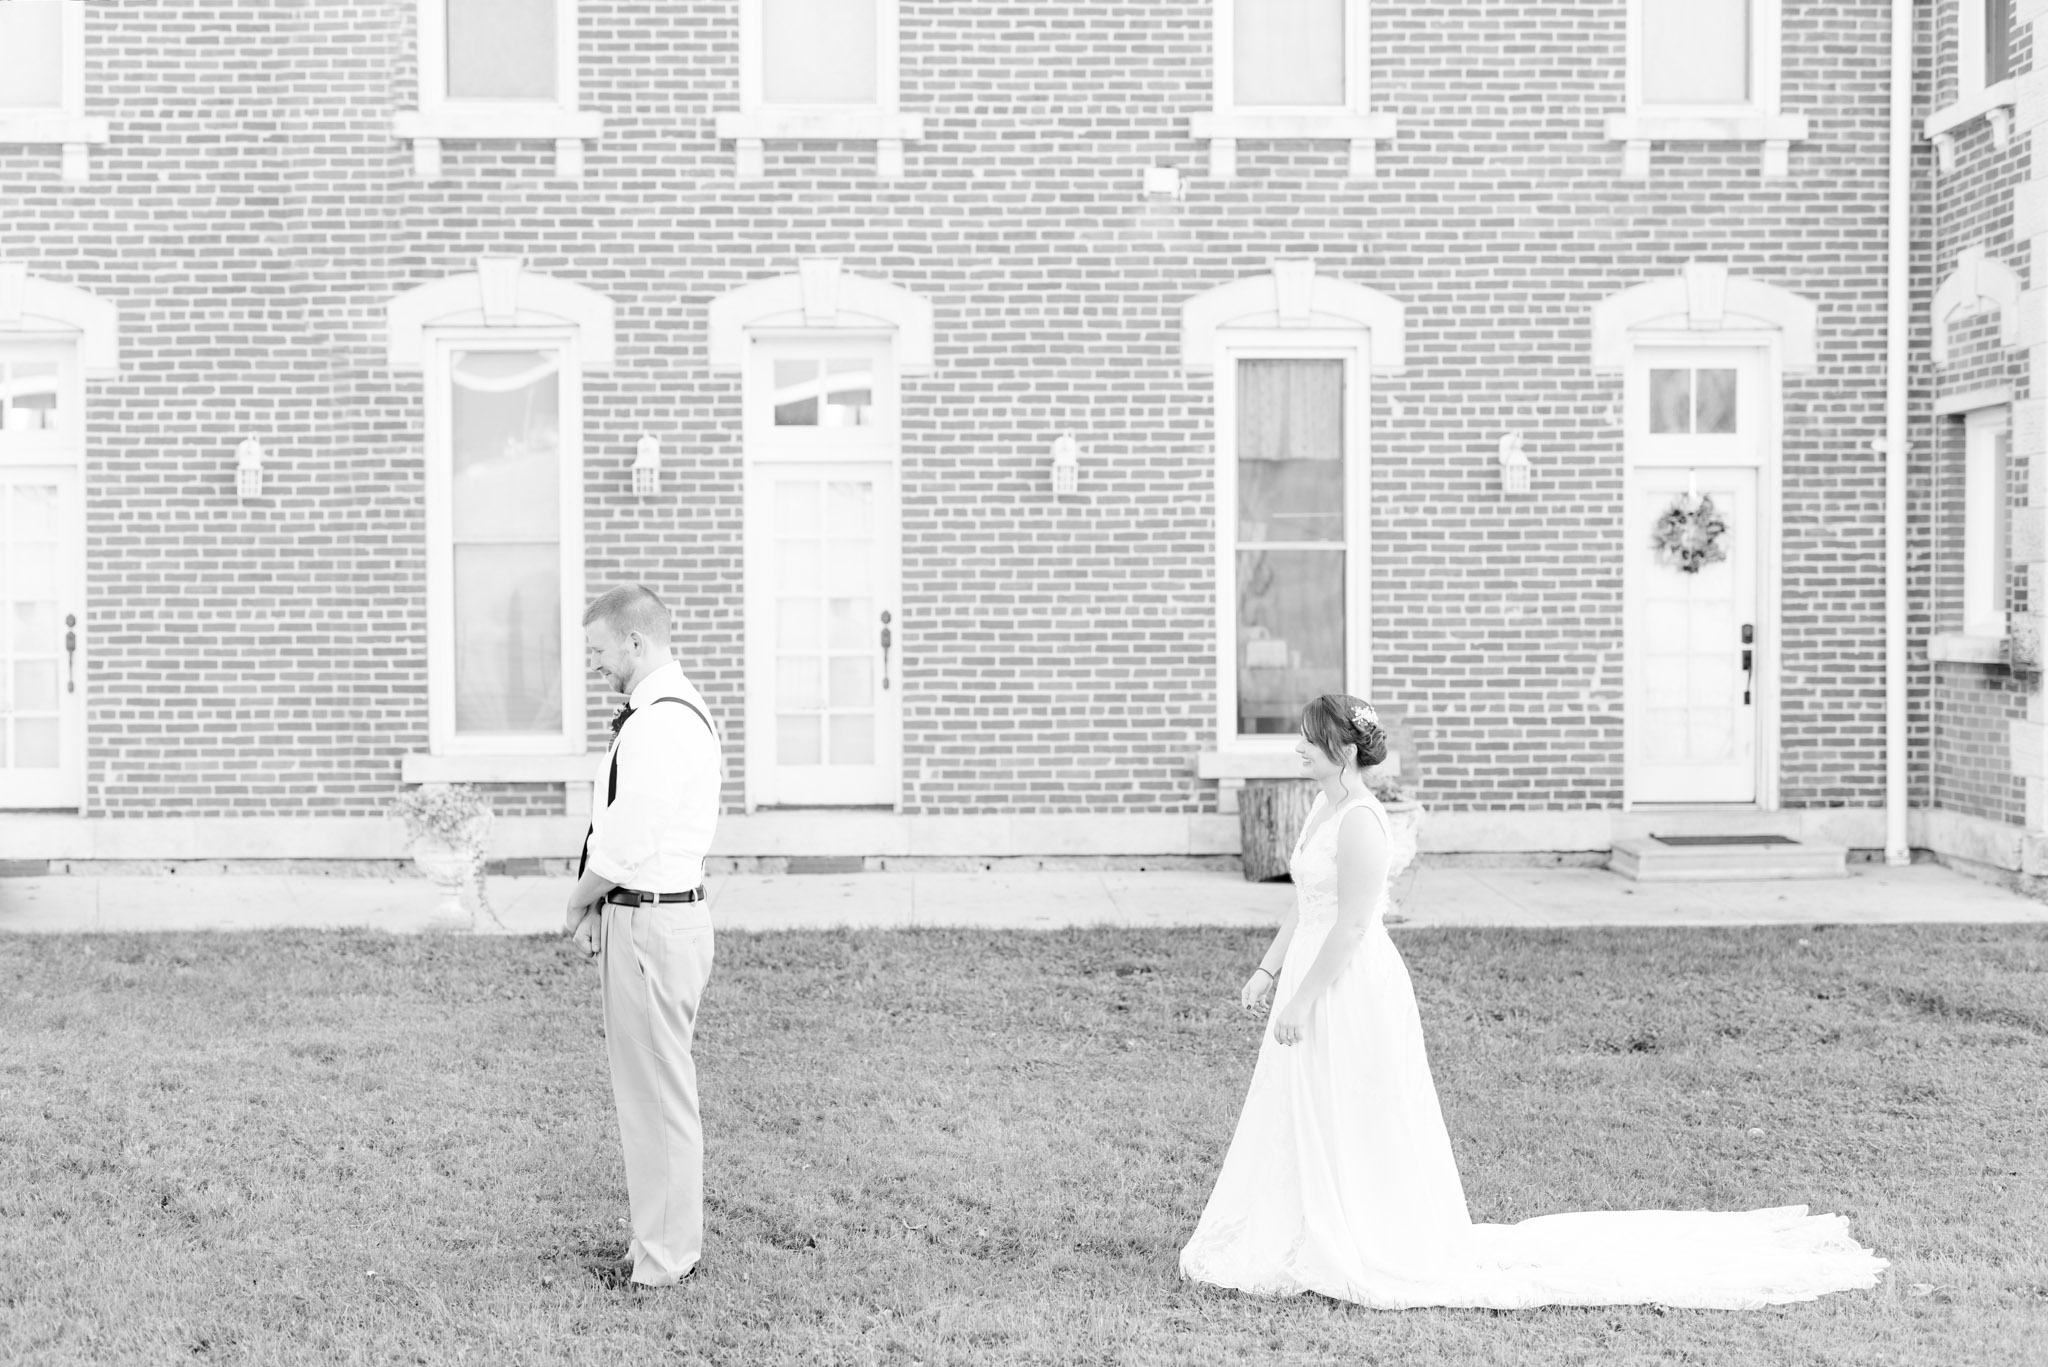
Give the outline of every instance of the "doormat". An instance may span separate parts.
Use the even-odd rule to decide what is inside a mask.
[[[864,871],[864,859],[860,856],[793,856],[788,858],[786,870],[788,874],[834,874],[859,873]]]
[[[1677,835],[1669,836],[1652,834],[1651,838],[1668,845],[1681,846],[1795,845],[1800,843],[1790,838],[1773,834],[1745,835]]]

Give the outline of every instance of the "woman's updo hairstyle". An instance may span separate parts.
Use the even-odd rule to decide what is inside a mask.
[[[1328,694],[1317,697],[1304,707],[1301,722],[1302,733],[1334,763],[1341,765],[1345,762],[1343,751],[1348,744],[1357,746],[1357,763],[1360,768],[1369,768],[1384,762],[1388,749],[1388,738],[1370,705],[1351,695]]]

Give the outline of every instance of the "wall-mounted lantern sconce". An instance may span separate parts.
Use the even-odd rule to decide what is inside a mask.
[[[260,497],[262,491],[264,452],[257,438],[249,437],[241,441],[236,448],[236,481],[238,497],[244,500]]]
[[[631,466],[633,492],[641,497],[658,493],[660,480],[660,450],[658,441],[650,435],[641,437],[636,446],[636,456]]]
[[[1078,490],[1078,474],[1079,452],[1078,443],[1070,436],[1061,436],[1053,443],[1051,459],[1052,492],[1056,495],[1075,494]]]
[[[1499,460],[1503,493],[1529,493],[1531,485],[1531,469],[1529,460],[1524,448],[1524,436],[1519,433],[1508,433],[1499,440]]]

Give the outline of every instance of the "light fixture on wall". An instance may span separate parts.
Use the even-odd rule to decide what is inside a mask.
[[[650,435],[642,435],[636,446],[636,456],[631,467],[633,492],[641,497],[658,493],[660,481],[660,449],[658,441]]]
[[[262,490],[264,455],[263,449],[257,438],[249,437],[241,441],[236,448],[236,485],[239,498],[246,500],[260,497]]]
[[[1052,491],[1057,496],[1077,493],[1078,486],[1079,447],[1074,438],[1064,434],[1053,442],[1051,454],[1051,469]]]
[[[1531,469],[1529,460],[1524,448],[1524,436],[1519,433],[1507,433],[1500,438],[1498,449],[1502,492],[1507,493],[1528,493],[1531,486]]]

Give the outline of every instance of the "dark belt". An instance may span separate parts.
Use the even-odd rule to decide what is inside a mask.
[[[606,894],[604,900],[609,903],[628,905],[640,905],[660,903],[690,903],[702,900],[705,896],[705,889],[701,886],[689,891],[669,893],[654,893],[621,888],[615,888]]]

